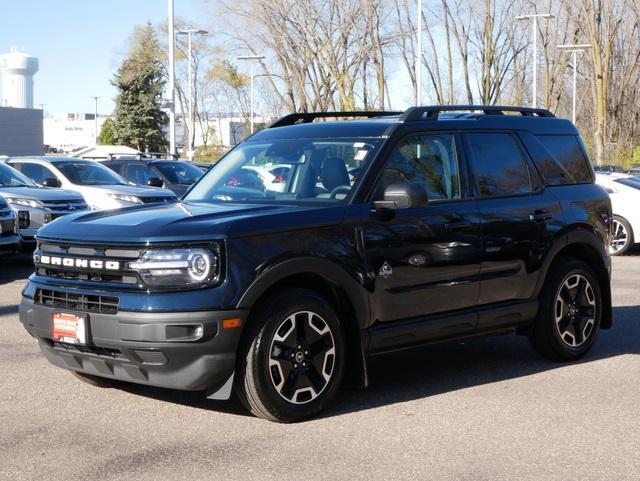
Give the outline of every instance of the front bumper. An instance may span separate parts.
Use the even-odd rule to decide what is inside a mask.
[[[19,205],[13,205],[12,207],[18,212],[29,212],[29,223],[28,227],[19,229],[19,234],[24,241],[35,241],[35,237],[38,229],[56,219],[73,212],[82,212],[82,210],[72,211],[54,211],[49,209],[38,207],[31,207]]]
[[[55,308],[36,303],[32,299],[24,297],[20,306],[20,319],[27,331],[36,338],[43,353],[52,364],[67,369],[97,376],[136,383],[183,390],[217,390],[233,374],[241,329],[222,329],[222,320],[241,317],[243,325],[248,313],[241,311],[162,312],[164,313],[122,311],[112,314],[76,312],[88,315],[89,337],[87,346],[79,346],[54,342],[52,338],[52,315],[56,312],[74,313],[69,309]],[[193,341],[189,335],[195,326],[203,326],[202,338]]]
[[[13,253],[19,252],[21,248],[21,241],[19,236],[15,234],[10,235],[0,235],[0,255],[4,254]]]

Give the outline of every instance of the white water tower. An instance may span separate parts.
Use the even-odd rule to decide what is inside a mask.
[[[37,58],[29,55],[22,51],[19,51],[16,47],[12,47],[10,52],[0,56],[0,77],[1,81],[0,96],[0,107],[28,108],[33,108],[33,77],[38,70],[39,66]]]

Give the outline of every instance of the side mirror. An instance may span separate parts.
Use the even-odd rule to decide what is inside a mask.
[[[62,184],[60,180],[56,178],[52,177],[44,179],[43,184],[45,187],[56,188],[60,188]]]
[[[428,206],[428,195],[425,189],[420,184],[409,182],[404,183],[398,183],[389,185],[384,192],[383,200],[375,201],[374,205],[376,209],[397,209],[420,208]]]
[[[152,177],[148,179],[147,184],[148,186],[153,187],[163,187],[164,185],[164,183],[160,178],[156,177]]]

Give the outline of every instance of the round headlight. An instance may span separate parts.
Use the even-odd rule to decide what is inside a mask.
[[[206,279],[209,275],[211,266],[211,259],[209,254],[204,252],[199,252],[192,254],[189,258],[189,273],[193,280],[198,281],[202,281]]]

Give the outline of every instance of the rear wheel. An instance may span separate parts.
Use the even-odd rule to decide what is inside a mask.
[[[614,216],[612,224],[612,232],[609,251],[611,255],[623,255],[630,249],[634,242],[632,228],[628,221],[622,217],[618,216]]]
[[[549,275],[541,296],[538,317],[530,335],[530,339],[535,349],[545,357],[552,360],[572,360],[580,358],[591,348],[599,331],[602,308],[602,295],[597,277],[588,264],[575,259],[565,259],[560,261]]]
[[[304,420],[319,413],[334,396],[339,386],[343,373],[345,349],[343,331],[335,312],[327,301],[312,291],[291,288],[278,294],[255,313],[248,326],[239,357],[237,373],[236,392],[246,407],[256,416],[279,422],[292,422]]]
[[[116,382],[112,379],[95,376],[75,371],[70,371],[74,376],[81,381],[95,387],[104,388],[110,388],[114,386]]]

